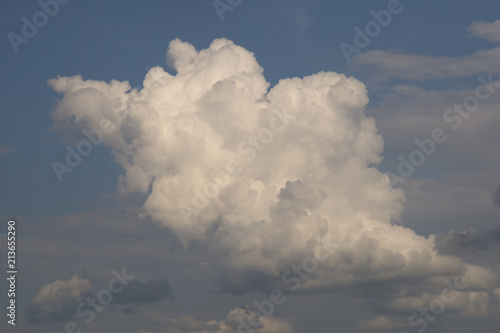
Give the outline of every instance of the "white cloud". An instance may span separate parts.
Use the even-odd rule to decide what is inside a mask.
[[[423,288],[440,289],[443,279],[458,275],[470,277],[470,284],[485,289],[493,286],[481,284],[483,280],[494,281],[498,276],[484,268],[467,265],[459,258],[439,255],[434,248],[434,236],[424,237],[407,228],[393,224],[400,216],[404,201],[403,191],[391,188],[388,178],[373,166],[381,161],[383,142],[372,119],[362,113],[368,101],[365,85],[355,79],[340,74],[323,72],[303,78],[283,79],[269,91],[263,72],[252,53],[226,39],[217,39],[206,50],[197,51],[190,44],[176,40],[170,43],[166,61],[178,72],[172,76],[159,67],[151,69],[144,80],[144,89],[130,91],[129,83],[114,81],[107,83],[72,77],[61,77],[49,81],[50,87],[65,96],[53,112],[54,128],[61,131],[97,128],[104,117],[111,119],[117,129],[104,137],[104,144],[110,147],[126,174],[120,179],[119,190],[125,193],[140,192],[148,194],[143,213],[172,231],[188,246],[193,242],[205,244],[227,268],[229,276],[236,273],[245,290],[253,289],[250,272],[257,272],[276,285],[282,285],[281,274],[293,264],[299,264],[308,256],[312,256],[318,236],[338,247],[301,286],[303,290],[371,288],[379,283],[378,293],[395,297],[418,297]],[[236,160],[243,171],[211,179],[213,173],[229,169]],[[220,194],[200,200],[200,192],[206,193],[219,182]],[[127,104],[126,113],[114,112],[112,100]],[[188,216],[179,209],[188,206],[192,213]]]
[[[470,26],[468,27],[468,31],[470,31],[472,36],[480,38],[496,43],[500,43],[500,20],[497,20],[492,23],[477,21],[472,22]]]

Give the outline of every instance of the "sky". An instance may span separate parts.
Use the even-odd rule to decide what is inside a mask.
[[[0,4],[2,117],[0,124],[0,232],[1,268],[8,278],[7,256],[13,245],[8,233],[9,221],[15,221],[15,298],[8,295],[12,286],[6,278],[0,284],[5,312],[0,323],[1,332],[240,333],[324,333],[497,332],[500,324],[500,88],[500,3],[492,1],[375,0],[371,1],[281,0],[150,1],[6,0]],[[6,308],[15,299],[15,318]]]

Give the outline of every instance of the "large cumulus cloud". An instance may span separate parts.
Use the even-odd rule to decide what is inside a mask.
[[[223,282],[229,285],[237,279],[241,290],[255,289],[255,275],[269,287],[282,286],[281,273],[313,253],[318,239],[335,246],[335,250],[301,286],[301,290],[339,290],[392,296],[391,300],[377,300],[376,306],[397,310],[399,304],[406,304],[409,310],[424,305],[428,298],[441,291],[443,279],[456,277],[473,292],[485,292],[488,298],[497,285],[497,276],[488,269],[468,264],[458,258],[437,254],[434,236],[424,237],[407,228],[395,224],[403,210],[404,198],[402,191],[391,187],[388,178],[374,167],[382,159],[383,141],[376,128],[374,120],[363,113],[368,101],[365,85],[355,79],[338,73],[323,72],[302,78],[283,79],[271,89],[252,53],[226,39],[217,39],[205,50],[197,51],[191,44],[176,40],[172,41],[167,52],[167,63],[177,72],[174,76],[157,67],[148,71],[141,90],[130,89],[129,82],[84,80],[81,76],[59,77],[49,81],[50,87],[64,96],[53,112],[54,129],[63,133],[99,128],[105,118],[111,122],[113,130],[103,137],[104,144],[111,149],[117,161],[124,170],[117,189],[123,193],[141,192],[148,195],[143,207],[144,215],[173,231],[186,247],[194,242],[204,244],[226,268]],[[422,289],[430,293],[423,298]]]

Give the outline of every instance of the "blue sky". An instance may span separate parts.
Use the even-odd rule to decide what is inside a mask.
[[[33,16],[42,9],[37,1],[5,1],[1,4],[0,27],[4,34],[2,52],[2,117],[0,124],[0,217],[18,219],[26,247],[21,250],[28,274],[20,281],[19,313],[27,313],[12,332],[37,332],[43,329],[56,330],[76,314],[57,313],[34,318],[29,311],[39,305],[34,300],[41,290],[58,279],[87,290],[87,280],[95,293],[108,281],[111,269],[125,266],[141,272],[139,291],[107,309],[98,320],[102,326],[89,326],[85,330],[99,332],[105,329],[126,332],[174,332],[173,317],[190,316],[190,323],[213,319],[228,330],[232,327],[228,311],[266,296],[273,280],[256,262],[240,267],[229,260],[242,249],[219,247],[220,239],[198,239],[198,233],[173,223],[170,213],[152,191],[167,174],[155,174],[145,186],[138,175],[135,180],[131,170],[164,153],[156,145],[141,143],[136,151],[124,153],[133,163],[118,162],[122,147],[111,141],[94,148],[92,153],[60,183],[50,163],[65,160],[67,144],[77,144],[81,129],[92,130],[82,122],[65,128],[66,120],[81,114],[60,101],[71,103],[70,88],[59,94],[47,84],[50,79],[80,75],[87,81],[125,81],[141,90],[146,75],[177,75],[182,65],[166,65],[166,53],[170,46],[178,58],[189,57],[188,44],[169,44],[176,39],[192,45],[197,51],[210,49],[215,39],[224,38],[243,48],[240,58],[254,57],[271,89],[287,78],[302,78],[322,72],[342,73],[365,84],[366,93],[355,82],[344,83],[358,94],[345,100],[333,90],[341,109],[360,111],[353,122],[372,117],[384,144],[382,153],[375,142],[349,157],[365,154],[367,165],[375,165],[381,173],[397,173],[401,155],[406,159],[416,148],[414,141],[428,139],[435,128],[442,128],[448,136],[446,143],[436,144],[436,151],[396,188],[406,194],[399,221],[391,211],[399,211],[399,199],[383,191],[372,197],[389,198],[376,221],[391,215],[386,224],[403,226],[434,241],[436,256],[452,255],[469,264],[499,272],[498,203],[494,195],[500,193],[498,114],[500,99],[495,91],[455,130],[442,118],[447,109],[464,101],[489,74],[498,85],[500,56],[498,45],[500,3],[491,0],[465,1],[400,1],[400,11],[348,64],[339,45],[343,42],[355,45],[355,26],[363,28],[373,19],[370,11],[386,10],[390,1],[243,1],[224,14],[222,22],[211,1],[72,1],[58,5],[58,12],[15,52],[7,34],[22,35],[23,16],[32,22]],[[340,331],[360,332],[381,327],[387,332],[416,329],[406,324],[411,308],[398,313],[378,295],[371,295],[368,287],[386,289],[388,298],[395,296],[389,286],[402,277],[387,281],[371,280],[338,286],[322,284],[326,270],[318,273],[318,288],[307,287],[266,321],[270,332],[329,332],[336,321]],[[498,326],[499,284],[492,286],[476,286],[478,294],[464,296],[438,324],[429,325],[428,332],[470,332],[464,323],[470,320],[487,333]],[[320,201],[323,190],[329,200],[341,202],[334,189],[309,189],[306,174],[323,174],[318,164],[310,163],[311,170],[293,179],[285,175],[262,176],[263,169],[273,169],[278,163],[295,166],[293,157],[272,163],[264,152],[257,167],[252,164],[242,183],[249,180],[252,189],[280,184],[273,195],[282,201],[303,191],[305,197]],[[239,205],[220,200],[225,209],[213,208],[218,218],[203,220],[213,226],[203,233],[222,228],[223,222],[235,214],[230,207],[250,205],[247,196],[235,192]],[[285,256],[272,246],[260,250],[278,261],[273,269],[280,271],[297,257]],[[222,90],[230,104],[241,108],[240,121],[250,126],[252,119],[243,111],[255,107],[230,97],[239,94]],[[355,177],[366,181],[366,188],[356,182],[353,188],[365,189],[351,197],[362,196],[381,185],[364,172]],[[349,187],[333,174],[338,163],[326,158],[330,166],[323,171],[350,194]],[[164,152],[166,161],[158,168],[188,170],[175,165],[177,154]],[[423,277],[418,292],[433,294],[441,285],[429,286]],[[307,214],[327,214],[326,207],[310,203]],[[211,161],[186,152],[185,157],[211,168]],[[339,127],[332,132],[344,137],[368,135],[373,132],[353,134]],[[475,302],[488,309],[476,314],[466,306]],[[164,297],[155,301],[146,296],[156,287]],[[378,164],[368,156],[371,150],[385,157]],[[335,137],[315,138],[311,128],[311,142],[328,142]],[[44,264],[51,268],[38,279],[33,278]],[[167,133],[171,122],[154,118]],[[121,187],[146,186],[146,190],[120,191]],[[281,156],[287,141],[278,140],[282,148],[269,155]],[[132,133],[120,126],[120,138],[125,140]],[[290,143],[306,129],[287,134]],[[365,209],[352,208],[357,218],[366,214]],[[172,96],[167,103],[188,108]],[[299,257],[311,249],[288,250]],[[273,208],[287,216],[284,203]],[[139,151],[156,151],[150,156],[134,155]],[[177,332],[195,332],[187,323],[185,331],[176,326]],[[125,260],[118,255],[128,241]],[[133,318],[122,319],[129,305]],[[369,97],[369,102],[359,106],[361,95]],[[228,57],[228,70],[238,72]],[[283,83],[289,97],[296,93]],[[348,310],[346,316],[335,312],[344,307]],[[121,320],[136,322],[128,329]],[[182,296],[170,298],[170,288]],[[437,280],[432,267],[423,267]],[[146,101],[152,106],[162,95]],[[238,131],[224,145],[238,138]],[[64,299],[72,306],[76,299]],[[164,68],[156,72],[150,69],[157,66]],[[253,88],[261,87],[257,78]],[[227,114],[219,119],[234,119]],[[92,263],[86,255],[96,256]],[[238,234],[232,228],[227,235]],[[312,314],[310,308],[321,309]]]

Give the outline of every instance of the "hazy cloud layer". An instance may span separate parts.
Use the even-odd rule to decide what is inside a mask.
[[[500,46],[489,50],[485,50],[479,51],[471,55],[467,55],[460,57],[434,56],[430,56],[415,54],[410,54],[393,51],[372,50],[354,57],[354,64],[358,70],[370,74],[372,79],[380,82],[392,80],[424,81],[431,79],[442,79],[462,77],[477,75],[484,73],[492,73],[496,74],[500,73]]]
[[[394,320],[384,315],[383,315],[370,320],[362,321],[358,327],[362,330],[385,331],[390,330],[410,328],[409,324],[403,322],[400,320]]]
[[[177,333],[189,333],[193,332],[202,333],[227,333],[246,332],[249,331],[242,326],[242,320],[247,322],[251,316],[251,322],[255,323],[260,320],[260,324],[254,328],[250,326],[247,326],[257,333],[298,333],[298,329],[291,321],[280,318],[266,317],[262,317],[258,320],[248,309],[239,307],[231,310],[227,316],[220,320],[211,320],[205,321],[198,319],[193,316],[184,316],[173,318],[169,318],[157,312],[152,312],[148,313],[148,318],[158,325],[160,332]]]
[[[372,50],[358,55],[353,58],[355,68],[364,73],[369,73],[373,81],[382,82],[393,80],[422,81],[434,79],[444,79],[464,77],[488,73],[498,74],[500,66],[500,46],[496,48],[478,51],[472,54],[459,57],[439,56],[432,56],[417,54],[412,54],[391,50]],[[472,36],[489,40],[495,42],[500,42],[500,19],[493,23],[477,22],[473,22],[468,28]]]
[[[500,124],[500,115],[498,111],[500,104],[500,82],[491,75],[492,83],[491,87],[493,91],[487,100],[481,101],[476,111],[463,113],[464,117],[458,116],[458,107],[462,105],[468,96],[474,96],[476,87],[481,85],[480,80],[474,80],[470,87],[459,86],[445,90],[427,89],[406,84],[397,84],[384,91],[380,101],[371,104],[370,114],[376,115],[377,126],[389,150],[400,152],[406,159],[411,151],[418,148],[415,143],[416,138],[420,141],[430,137],[432,132],[436,128],[442,128],[449,139],[444,143],[436,145],[436,151],[427,159],[434,161],[441,158],[441,163],[446,164],[449,172],[453,172],[452,165],[457,164],[466,166],[477,172],[487,170],[494,172],[500,168],[500,164],[492,152],[500,148],[500,134],[497,129]],[[483,93],[487,88],[480,88]],[[427,161],[422,167],[428,165]],[[483,77],[488,78],[489,74]]]
[[[372,118],[366,117],[363,112],[368,102],[366,88],[361,82],[337,73],[322,72],[303,78],[283,79],[271,90],[253,54],[225,39],[217,39],[205,50],[198,51],[190,44],[174,39],[167,52],[167,63],[178,72],[172,76],[159,67],[151,69],[146,76],[142,91],[131,90],[128,82],[100,82],[74,77],[61,77],[49,81],[50,86],[64,97],[53,112],[54,129],[61,132],[98,128],[104,118],[110,119],[116,129],[102,140],[112,151],[125,173],[117,186],[121,193],[141,192],[147,195],[143,213],[160,225],[167,227],[188,247],[194,244],[204,244],[227,269],[222,281],[230,290],[236,280],[240,291],[248,291],[263,286],[282,286],[281,273],[313,254],[318,238],[337,247],[300,286],[301,291],[342,290],[359,294],[371,293],[375,297],[367,304],[392,311],[411,310],[425,305],[434,292],[439,293],[444,279],[456,277],[470,288],[462,297],[477,298],[473,292],[483,292],[481,302],[498,286],[497,275],[486,268],[468,264],[456,257],[440,255],[435,248],[435,236],[424,237],[407,228],[395,224],[403,209],[404,197],[402,191],[391,188],[388,177],[373,167],[382,160],[383,143]],[[470,314],[467,302],[457,304],[457,309]],[[492,60],[500,48],[488,55]],[[124,108],[117,110],[117,99]],[[223,279],[238,275],[239,279]],[[421,290],[429,290],[424,298]]]

